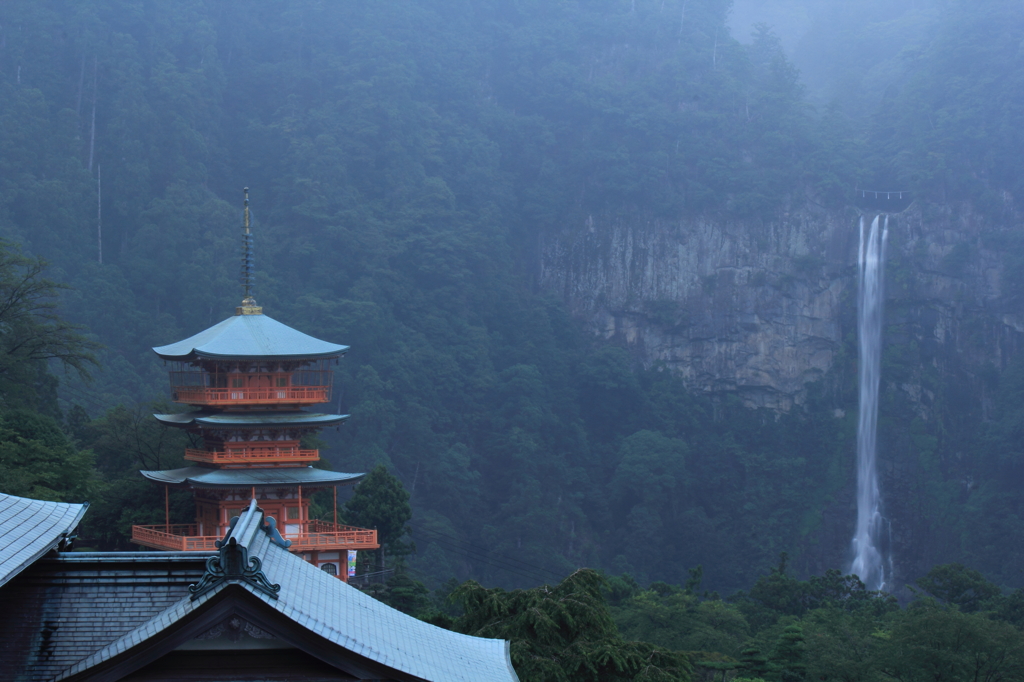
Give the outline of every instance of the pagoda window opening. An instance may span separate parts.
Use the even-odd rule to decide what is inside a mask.
[[[175,401],[198,405],[210,404],[257,403],[313,404],[330,401],[334,375],[329,360],[305,360],[307,361],[270,363],[264,362],[173,362],[169,374],[172,397]]]

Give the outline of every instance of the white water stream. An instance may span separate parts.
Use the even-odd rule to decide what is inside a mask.
[[[876,460],[878,400],[881,365],[881,347],[883,304],[883,281],[886,243],[888,232],[888,215],[884,220],[884,225],[880,226],[880,216],[876,216],[868,229],[863,216],[860,221],[858,313],[859,369],[859,418],[857,438],[857,523],[852,545],[854,558],[849,572],[858,576],[869,590],[883,590],[891,576],[891,557],[883,557],[882,534],[886,524],[882,514]]]

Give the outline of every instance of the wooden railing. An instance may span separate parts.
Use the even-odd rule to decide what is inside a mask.
[[[216,388],[201,386],[177,386],[172,389],[173,401],[195,405],[282,404],[312,404],[330,402],[330,386],[303,386],[244,388]]]
[[[367,550],[378,549],[377,530],[353,527],[318,521],[311,521],[300,524],[286,524],[290,526],[300,525],[305,527],[303,532],[282,533],[284,537],[292,542],[291,551],[346,549]],[[215,542],[223,538],[219,536],[199,536],[195,525],[180,524],[170,525],[132,526],[132,543],[163,550],[176,551],[216,551]]]
[[[220,540],[222,536],[198,536],[196,525],[176,524],[178,525],[132,526],[132,542],[140,545],[162,550],[177,551],[216,551],[216,541]]]
[[[291,464],[295,465],[312,463],[320,460],[318,450],[314,449],[252,447],[244,448],[229,448],[224,451],[211,451],[196,449],[186,449],[185,460],[224,465],[239,464],[253,464],[268,465]]]
[[[367,529],[313,520],[304,523],[305,531],[299,534],[289,533],[283,537],[292,541],[291,551],[311,549],[357,549],[364,550],[379,549],[376,529]]]

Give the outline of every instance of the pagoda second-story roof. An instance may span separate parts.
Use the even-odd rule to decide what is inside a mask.
[[[262,314],[239,314],[228,318],[217,324],[184,340],[152,349],[163,359],[180,361],[193,359],[250,360],[291,360],[328,358],[341,356],[348,350],[348,346],[327,342],[308,335]]]
[[[154,414],[155,418],[165,425],[183,427],[232,428],[285,427],[289,426],[300,427],[322,428],[339,424],[348,419],[349,415],[310,413],[299,410],[289,411],[216,412],[202,410],[190,412],[171,414]]]
[[[358,483],[366,474],[337,472],[309,467],[287,467],[232,469],[219,469],[195,466],[172,470],[140,471],[144,477],[155,482],[167,485],[206,489],[215,488],[247,488],[305,486],[311,487],[324,486],[347,485]]]

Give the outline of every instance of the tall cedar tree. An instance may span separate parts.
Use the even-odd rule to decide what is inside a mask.
[[[382,570],[386,556],[404,557],[413,549],[413,545],[402,540],[410,531],[408,523],[412,515],[408,492],[397,478],[388,472],[384,465],[377,465],[357,487],[353,496],[345,505],[344,516],[348,523],[365,528],[376,528],[381,549],[377,553],[377,570]]]

